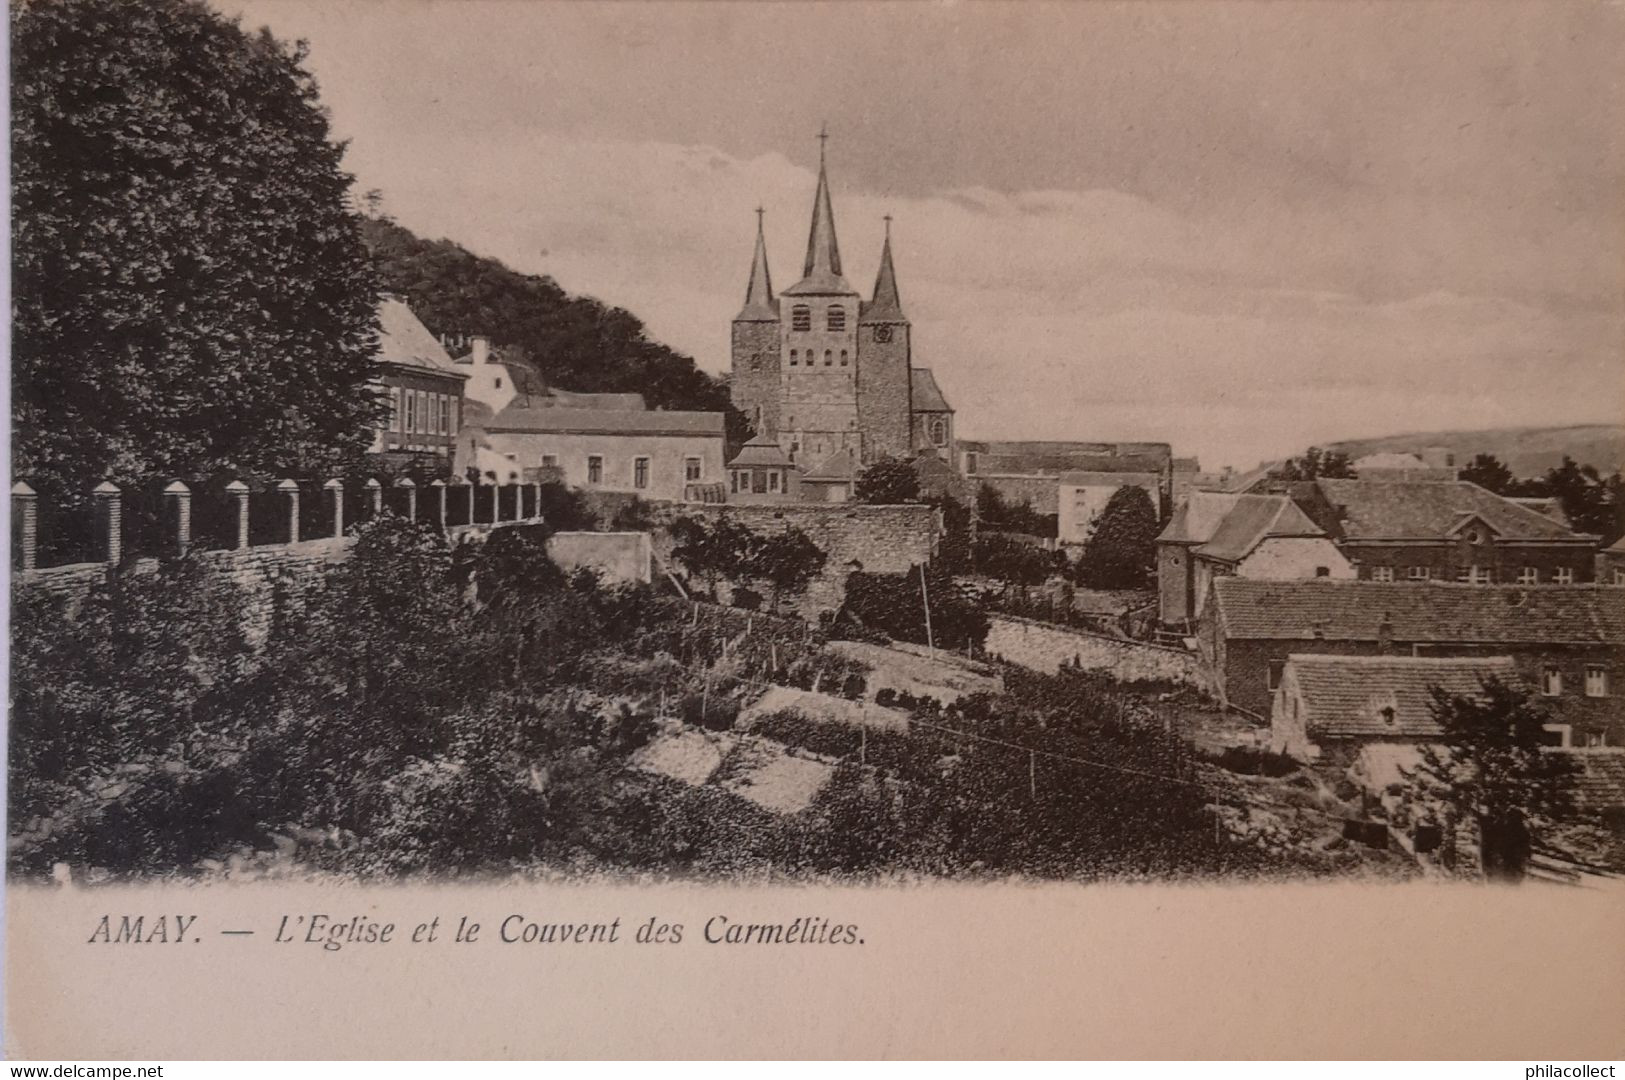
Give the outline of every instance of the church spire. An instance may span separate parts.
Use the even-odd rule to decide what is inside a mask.
[[[758,231],[747,293],[743,307],[737,319],[749,321],[776,321],[778,317],[774,300],[765,244],[763,217],[766,211],[759,206],[756,211],[758,218]]]
[[[807,251],[803,273],[804,278],[825,277],[840,278],[842,273],[826,170],[825,149],[828,137],[827,126],[820,131],[820,166]]]
[[[865,311],[866,319],[903,319],[893,263],[890,242],[891,215],[886,215],[884,219],[886,227],[883,249],[872,301]]]

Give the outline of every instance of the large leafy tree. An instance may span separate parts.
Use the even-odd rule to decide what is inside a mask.
[[[1544,477],[1511,485],[1506,494],[1557,498],[1566,516],[1576,531],[1600,536],[1605,547],[1625,533],[1625,480],[1618,471],[1605,479],[1596,467],[1588,464],[1582,465],[1565,455],[1560,465],[1548,470]]]
[[[822,570],[826,562],[826,555],[800,528],[788,527],[782,531],[752,538],[740,575],[766,584],[770,591],[771,610],[776,611],[782,598],[800,595]]]
[[[285,45],[265,30],[252,34],[194,0],[58,0],[15,4],[11,14],[13,198],[13,416],[15,473],[75,494],[106,477],[125,482],[226,471],[260,474],[332,468],[365,448],[377,402],[365,389],[375,369],[375,289],[357,218],[348,203],[350,185],[300,46]]]
[[[910,460],[884,455],[858,473],[855,484],[855,497],[860,502],[879,505],[894,505],[919,501],[920,493],[918,474]]]
[[[1567,756],[1544,749],[1547,713],[1532,702],[1528,692],[1490,677],[1479,695],[1451,695],[1434,687],[1430,710],[1444,732],[1437,745],[1425,745],[1413,776],[1425,798],[1443,805],[1451,837],[1456,821],[1470,822],[1479,837],[1481,870],[1492,880],[1517,881],[1523,878],[1533,844],[1533,824],[1539,819],[1560,818],[1572,810],[1573,764]]]
[[[1459,474],[1460,479],[1471,482],[1495,494],[1506,494],[1516,481],[1510,469],[1493,454],[1479,453],[1473,459]]]
[[[1144,587],[1150,579],[1155,561],[1155,539],[1159,531],[1157,516],[1148,493],[1138,486],[1126,485],[1115,490],[1101,512],[1095,528],[1085,544],[1078,568],[1083,583],[1093,588],[1124,589]]]
[[[1312,445],[1303,456],[1287,461],[1277,472],[1278,478],[1293,481],[1306,481],[1320,479],[1355,478],[1355,472],[1347,452],[1336,450],[1326,450]]]

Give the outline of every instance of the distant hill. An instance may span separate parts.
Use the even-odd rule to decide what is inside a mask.
[[[723,412],[727,415],[730,442],[743,442],[748,436],[744,417],[732,406],[725,382],[699,369],[692,358],[650,338],[639,318],[624,309],[608,306],[591,297],[571,296],[550,277],[518,273],[495,259],[479,256],[449,240],[425,240],[392,220],[377,218],[363,222],[363,234],[380,278],[380,287],[403,298],[428,328],[437,335],[487,335],[505,363],[526,365],[549,385],[577,392],[641,392],[650,408]]]
[[[1539,427],[1419,433],[1328,443],[1326,449],[1345,451],[1352,459],[1376,452],[1420,453],[1426,447],[1443,447],[1454,453],[1458,465],[1466,465],[1477,453],[1490,453],[1500,459],[1516,476],[1530,478],[1543,475],[1548,469],[1558,466],[1566,454],[1581,465],[1592,464],[1605,476],[1625,468],[1625,425],[1593,424],[1564,427]]]

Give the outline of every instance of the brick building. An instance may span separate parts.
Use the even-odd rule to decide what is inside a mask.
[[[1237,577],[1216,578],[1198,629],[1198,643],[1222,701],[1266,716],[1289,657],[1300,654],[1359,656],[1508,656],[1523,681],[1535,688],[1569,730],[1561,735],[1569,746],[1625,746],[1625,606],[1614,589],[1590,585],[1544,587],[1440,585],[1428,588],[1361,581],[1263,581]]]
[[[732,323],[730,392],[735,404],[748,418],[757,434],[775,438],[793,463],[806,468],[818,467],[843,450],[852,450],[863,465],[883,456],[909,458],[916,449],[933,448],[950,462],[955,458],[953,412],[929,371],[912,367],[911,324],[902,310],[892,255],[889,219],[872,298],[866,301],[844,280],[823,151],[802,278],[776,297],[772,288],[760,211],[753,263],[744,305]]]
[[[1598,538],[1574,532],[1548,516],[1464,481],[1416,481],[1324,479],[1279,485],[1276,489],[1291,495],[1313,522],[1323,527],[1358,570],[1361,580],[1421,583],[1442,581],[1475,584],[1571,584],[1592,582]]]
[[[432,455],[449,469],[462,420],[466,374],[458,370],[445,349],[401,299],[385,295],[377,308],[380,324],[378,354],[380,369],[378,389],[388,397],[389,407],[385,423],[375,431],[372,452],[390,456]]]
[[[1184,628],[1200,615],[1214,577],[1239,576],[1265,580],[1283,580],[1321,578],[1353,579],[1355,570],[1326,533],[1285,496],[1247,495],[1192,491],[1174,513],[1156,542],[1160,621],[1166,626]]]
[[[1610,546],[1598,552],[1595,562],[1595,581],[1600,584],[1615,586],[1625,586],[1625,536]]]

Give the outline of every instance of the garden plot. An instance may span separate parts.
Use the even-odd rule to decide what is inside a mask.
[[[818,759],[792,753],[788,747],[775,741],[726,733],[686,730],[657,738],[635,754],[629,763],[635,769],[698,787],[712,785],[777,814],[794,814],[806,808],[831,777],[834,767]]]
[[[907,648],[846,641],[833,641],[826,647],[831,651],[863,662],[873,669],[867,677],[868,695],[872,698],[877,691],[887,688],[919,697],[933,697],[946,705],[965,695],[983,692],[997,692],[1003,687],[996,676],[983,673],[982,665],[970,663],[950,653],[939,652],[934,657],[916,645]]]
[[[816,721],[899,731],[907,731],[908,715],[899,710],[880,706],[868,701],[855,701],[826,694],[782,686],[772,686],[759,698],[739,714],[739,723],[746,726],[755,718],[786,710]]]

